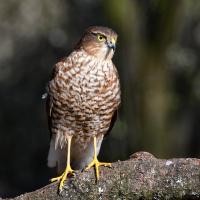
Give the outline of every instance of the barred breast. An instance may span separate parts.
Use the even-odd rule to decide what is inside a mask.
[[[111,60],[100,60],[91,56],[80,50],[73,53],[65,59],[60,62],[56,65],[54,78],[50,81],[48,90],[49,96],[49,104],[50,110],[49,114],[51,122],[51,131],[55,138],[55,149],[59,146],[62,148],[66,143],[66,135],[73,135],[72,144],[72,157],[83,150],[87,151],[88,144],[91,142],[91,137],[95,135],[99,140],[100,146],[104,134],[106,134],[110,126],[111,120],[120,103],[120,86],[117,71]],[[73,149],[78,143],[79,148]]]

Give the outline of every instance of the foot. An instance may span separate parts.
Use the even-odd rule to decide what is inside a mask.
[[[62,175],[57,177],[53,178],[50,180],[51,182],[60,181],[59,186],[59,191],[61,192],[63,188],[64,184],[64,182],[67,178],[68,173],[69,174],[72,174],[73,176],[74,172],[73,170],[72,170],[70,165],[68,165]]]
[[[95,167],[96,177],[98,181],[99,179],[99,166],[102,166],[111,167],[111,163],[101,162],[99,162],[97,158],[94,158],[92,162],[87,166],[85,170],[88,170],[94,166]]]

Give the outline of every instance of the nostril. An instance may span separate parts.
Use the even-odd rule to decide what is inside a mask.
[[[114,43],[111,41],[107,41],[107,46],[112,49],[115,50],[116,46],[115,43]]]

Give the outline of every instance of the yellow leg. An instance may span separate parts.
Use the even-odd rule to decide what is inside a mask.
[[[94,137],[94,157],[91,163],[87,166],[85,170],[87,170],[94,166],[95,167],[96,177],[98,181],[99,178],[99,166],[104,166],[111,167],[111,163],[101,162],[99,162],[97,158],[96,147],[96,137]]]
[[[62,175],[51,179],[50,181],[52,182],[56,181],[60,181],[59,186],[59,191],[62,191],[63,185],[64,187],[64,182],[67,178],[68,173],[69,174],[73,174],[73,171],[70,165],[70,156],[71,142],[72,136],[69,136],[67,139],[67,151],[68,149],[67,154],[67,165],[65,170]]]

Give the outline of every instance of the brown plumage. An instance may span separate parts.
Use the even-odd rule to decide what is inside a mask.
[[[58,167],[59,173],[65,171],[61,176],[52,180],[61,180],[60,189],[62,189],[63,183],[68,173],[72,173],[71,165],[75,169],[81,169],[85,167],[98,155],[103,137],[111,130],[115,120],[118,107],[120,103],[120,85],[117,71],[111,59],[112,59],[115,50],[115,46],[117,38],[117,34],[112,29],[104,27],[94,26],[87,29],[71,54],[67,57],[63,59],[55,65],[52,78],[48,85],[47,107],[49,126],[51,134],[51,140],[48,158],[48,167]],[[99,165],[109,165],[104,163]],[[94,163],[90,166],[96,166]],[[95,172],[98,173],[97,167]]]

